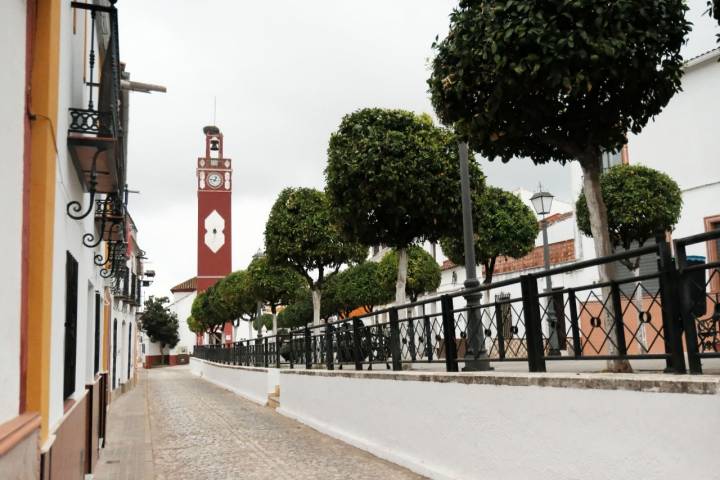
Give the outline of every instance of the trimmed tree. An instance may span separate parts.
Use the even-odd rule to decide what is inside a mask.
[[[216,283],[212,288],[212,293],[210,297],[210,303],[217,315],[221,315],[227,321],[233,321],[234,325],[238,326],[238,320],[242,320],[250,322],[254,320],[257,316],[258,299],[255,295],[252,284],[250,272],[244,270],[240,270],[231,273]]]
[[[304,280],[296,271],[284,266],[272,264],[264,254],[253,259],[248,267],[250,289],[255,299],[269,305],[272,313],[270,325],[267,329],[277,335],[277,306],[286,305],[295,297],[297,290],[303,285]]]
[[[484,268],[484,284],[492,283],[495,265],[497,258],[503,256],[518,258],[525,256],[533,250],[539,230],[537,219],[531,209],[514,194],[495,187],[488,186],[480,196],[473,196],[473,223],[475,230],[475,255],[477,260]],[[461,231],[454,235],[441,238],[440,243],[443,253],[456,265],[464,265],[464,247]]]
[[[265,313],[254,319],[253,326],[259,333],[264,326],[267,331],[273,331],[273,334],[277,334],[274,324],[276,319],[275,315]]]
[[[205,291],[198,294],[193,301],[191,309],[191,317],[193,320],[193,326],[191,326],[191,330],[197,333],[208,333],[210,340],[217,340],[217,335],[222,329],[227,317],[218,314],[211,304],[210,297],[213,286]]]
[[[361,262],[367,254],[366,247],[343,238],[338,227],[331,217],[330,205],[324,192],[308,188],[286,188],[280,193],[271,210],[265,229],[265,239],[266,253],[271,263],[292,268],[306,280],[312,292],[313,314],[313,323],[320,324],[321,291],[326,274],[330,271],[337,271],[343,264]]]
[[[578,161],[583,171],[583,188],[586,196],[596,255],[600,258],[613,252],[608,232],[606,207],[599,190],[603,151],[617,151],[625,144],[627,132],[639,133],[649,120],[660,112],[680,87],[683,64],[680,49],[691,26],[685,19],[687,8],[683,0],[629,0],[621,2],[593,0],[546,2],[477,1],[463,0],[453,12],[448,37],[433,45],[437,53],[429,83],[433,106],[444,123],[453,125],[461,136],[468,139],[474,149],[490,159],[499,158],[506,162],[515,157],[529,157],[536,163]],[[615,277],[614,266],[610,263],[599,267],[600,281]],[[609,364],[611,370],[629,369],[629,362],[616,361]],[[606,331],[613,330],[606,317]]]
[[[338,130],[331,136],[328,152],[328,164],[325,171],[328,194],[343,231],[349,237],[368,245],[386,245],[397,249],[398,266],[395,287],[395,304],[404,304],[408,271],[408,247],[417,242],[427,240],[434,242],[450,231],[452,221],[460,215],[460,186],[456,137],[448,130],[435,126],[428,114],[418,115],[407,111],[372,108],[359,110],[344,117]],[[477,164],[471,163],[471,179],[476,189],[482,189],[484,180]]]
[[[409,297],[412,302],[416,301],[420,294],[436,290],[439,286],[441,281],[441,274],[440,267],[432,256],[420,246],[416,245],[411,245],[407,250],[408,262],[407,281],[405,287],[405,294]],[[392,250],[383,257],[378,266],[378,272],[383,289],[390,290],[394,284],[397,277],[397,273],[399,262],[399,256],[397,250]]]
[[[658,231],[672,231],[679,219],[682,207],[682,193],[677,183],[665,173],[640,165],[617,165],[602,174],[600,180],[602,197],[607,208],[609,237],[614,249],[621,248],[628,250],[634,246],[640,247],[647,241],[653,238]],[[586,197],[581,193],[576,203],[577,221],[580,231],[589,236],[593,235],[591,227]],[[640,275],[640,257],[633,259],[625,259],[620,262],[637,277]],[[642,311],[642,293],[640,282],[636,282],[634,302],[638,311]],[[639,328],[641,346],[645,352],[647,348],[644,325]]]
[[[338,273],[335,281],[328,285],[328,290],[333,290],[327,294],[334,299],[337,309],[344,317],[348,317],[353,310],[361,307],[371,313],[375,306],[392,302],[394,289],[381,281],[379,263],[366,261]]]
[[[177,315],[168,308],[169,301],[168,297],[155,297],[151,296],[144,302],[144,311],[141,318],[141,329],[147,335],[151,342],[160,344],[161,356],[161,363],[165,365],[165,359],[164,352],[166,347],[174,348],[179,341],[178,329],[179,325]]]

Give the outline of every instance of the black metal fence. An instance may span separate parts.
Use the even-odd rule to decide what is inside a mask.
[[[402,369],[404,364],[444,364],[446,371],[458,371],[465,362],[476,358],[469,347],[473,338],[482,338],[481,344],[491,362],[526,362],[531,372],[544,372],[547,362],[571,360],[664,360],[667,372],[686,373],[686,359],[691,373],[702,373],[702,358],[720,357],[720,338],[718,331],[720,320],[720,262],[693,263],[685,253],[688,246],[720,239],[720,230],[675,241],[676,262],[672,257],[669,243],[659,236],[653,244],[607,257],[571,264],[550,270],[480,286],[321,325],[311,326],[277,335],[219,345],[195,346],[194,356],[219,363],[260,367],[309,368]],[[657,257],[657,271],[639,276],[619,271],[618,280],[540,292],[538,282],[548,275],[570,274],[579,277],[600,265],[651,254]],[[481,295],[480,305],[470,308],[464,298],[470,294]]]

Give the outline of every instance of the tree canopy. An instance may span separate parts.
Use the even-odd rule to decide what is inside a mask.
[[[336,223],[332,220],[329,201],[323,192],[309,188],[286,188],[280,193],[271,210],[265,229],[265,240],[267,256],[272,263],[293,268],[307,280],[309,285],[313,287],[322,283],[326,269],[337,270],[342,264],[362,261],[366,255],[366,247],[346,240],[342,237]],[[312,279],[311,272],[317,272],[317,279]]]
[[[304,327],[313,321],[313,308],[312,299],[307,291],[307,295],[294,301],[281,310],[278,314],[277,318],[278,326],[281,328],[288,328],[288,329]]]
[[[292,268],[305,278],[313,292],[314,322],[319,324],[321,290],[327,270],[336,271],[344,264],[361,262],[367,254],[367,248],[361,244],[345,239],[332,217],[329,202],[324,192],[308,188],[286,188],[280,193],[271,210],[265,229],[265,242],[268,259],[274,264]]]
[[[166,346],[171,348],[175,347],[180,340],[178,332],[179,323],[176,313],[170,311],[167,305],[169,301],[168,297],[155,297],[151,296],[144,304],[144,311],[141,318],[141,329],[147,335],[151,342],[160,344],[161,352],[163,356],[163,351]]]
[[[339,272],[328,279],[323,295],[323,302],[328,310],[347,316],[357,308],[362,307],[369,312],[377,305],[388,303],[392,301],[394,289],[385,282],[381,281],[379,263],[366,261]]]
[[[436,52],[429,84],[433,105],[443,122],[454,125],[461,135],[468,138],[472,147],[490,159],[500,157],[504,162],[515,156],[526,156],[538,163],[597,157],[601,150],[617,151],[624,145],[628,132],[638,133],[652,117],[658,114],[680,87],[683,64],[680,49],[691,26],[685,18],[686,7],[684,0],[631,0],[612,2],[597,0],[529,2],[462,0],[452,14],[449,35],[434,45]]]
[[[436,290],[439,286],[441,281],[441,272],[439,266],[433,257],[421,247],[417,245],[411,245],[408,249],[408,270],[406,286],[406,294],[412,301],[416,301],[419,295]],[[392,290],[397,273],[398,265],[398,256],[396,250],[390,250],[382,259],[379,263],[378,270],[381,282],[384,290]]]
[[[294,270],[285,266],[273,264],[269,261],[267,256],[263,255],[255,258],[251,261],[247,269],[249,276],[249,288],[254,298],[259,301],[268,304],[274,313],[278,305],[287,304],[293,299],[297,291],[304,284],[304,279]]]
[[[671,231],[679,219],[682,207],[682,195],[678,184],[665,173],[640,165],[618,165],[611,168],[601,175],[600,180],[602,196],[607,207],[609,233],[613,246],[628,249],[635,243],[640,246],[653,237],[658,230]],[[589,215],[585,196],[581,193],[576,203],[577,221],[580,231],[586,235],[592,236],[589,220]]]
[[[538,223],[534,213],[519,197],[514,194],[495,187],[487,186],[481,195],[473,195],[473,224],[475,231],[475,252],[476,260],[485,267],[485,283],[491,283],[497,257],[504,256],[515,258],[523,257],[532,251],[539,231]],[[440,242],[443,253],[456,265],[464,265],[464,247],[462,231],[458,229],[452,236],[443,237]],[[457,225],[461,227],[462,221],[458,219]]]
[[[458,156],[456,139],[450,131],[433,125],[431,118],[426,114],[420,115],[408,111],[373,108],[359,110],[345,116],[336,132],[331,135],[328,151],[328,162],[325,173],[327,183],[326,190],[343,232],[349,237],[368,245],[382,244],[402,249],[419,240],[436,240],[450,228],[449,221],[460,210]],[[482,185],[482,175],[474,163],[472,170],[473,178]]]
[[[193,301],[191,309],[191,317],[193,320],[192,328],[195,328],[196,333],[203,332],[211,334],[221,330],[228,317],[225,316],[214,307],[210,300],[213,286],[205,291],[198,294]]]
[[[217,309],[225,314],[228,321],[240,318],[245,320],[249,320],[255,317],[257,312],[257,301],[259,300],[255,295],[253,288],[251,276],[249,272],[245,270],[240,270],[231,273],[216,283],[213,288],[213,294],[210,301],[217,303]]]
[[[256,331],[260,332],[263,326],[268,331],[272,332],[273,328],[273,315],[266,313],[256,317],[253,321],[253,327]]]

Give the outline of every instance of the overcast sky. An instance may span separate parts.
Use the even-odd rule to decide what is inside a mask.
[[[445,36],[454,0],[290,0],[258,1],[124,0],[119,2],[120,52],[133,80],[164,85],[169,91],[165,94],[133,94],[130,107],[129,170],[130,189],[142,191],[131,197],[129,207],[139,229],[139,244],[146,250],[157,279],[149,293],[168,294],[170,287],[196,275],[196,196],[195,161],[204,152],[203,126],[213,123],[213,98],[217,98],[216,123],[225,135],[225,155],[233,159],[233,270],[245,268],[255,252],[263,246],[263,229],[270,207],[281,189],[288,186],[322,187],[328,137],[338,126],[343,115],[361,107],[389,107],[432,113],[426,86],[431,45],[436,35]],[[490,183],[508,189],[535,189],[539,181],[558,198],[570,202],[570,170],[556,165],[536,167],[524,159],[505,163],[480,161]],[[713,48],[713,23],[700,15],[706,0],[691,0],[691,19],[697,26],[685,53],[686,58]]]

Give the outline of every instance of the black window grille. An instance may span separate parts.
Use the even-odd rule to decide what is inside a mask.
[[[128,344],[127,367],[127,378],[129,381],[130,377],[131,368],[132,348],[132,323],[129,323],[128,334]]]
[[[115,389],[117,385],[116,365],[117,363],[117,319],[114,319],[113,324],[113,333],[112,364],[112,388]]]
[[[72,395],[75,391],[76,369],[77,337],[78,275],[78,263],[71,254],[70,252],[66,252],[66,305],[65,320],[64,343],[64,377],[63,398],[66,399]]]
[[[97,290],[95,293],[95,320],[94,343],[94,373],[97,375],[99,371],[100,349],[101,311],[101,307],[102,299],[100,294]]]

